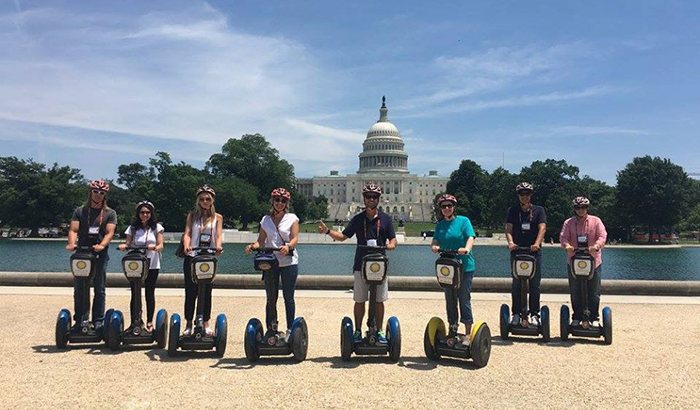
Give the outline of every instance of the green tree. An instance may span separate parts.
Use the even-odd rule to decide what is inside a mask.
[[[505,222],[507,209],[511,206],[517,204],[515,188],[518,182],[518,176],[513,174],[500,166],[488,175],[487,173],[484,194],[486,204],[484,208],[483,215],[484,225],[489,228],[502,228]]]
[[[446,190],[457,197],[458,203],[456,211],[458,214],[467,215],[475,225],[482,225],[485,221],[484,215],[487,202],[485,195],[485,190],[487,178],[486,172],[475,162],[471,160],[463,160],[460,164],[459,168],[451,173],[450,178],[446,186]]]
[[[260,134],[247,134],[238,139],[230,138],[222,147],[222,152],[212,155],[207,163],[206,168],[213,175],[220,178],[234,176],[242,179],[258,189],[258,197],[261,202],[267,203],[269,194],[275,187],[284,187],[291,190],[295,185],[294,169],[292,165],[279,157],[279,152],[269,144],[265,137]]]
[[[154,192],[154,182],[156,179],[156,172],[153,166],[148,167],[139,163],[123,164],[118,167],[118,177],[117,182],[122,185],[128,190],[130,198],[134,202],[138,202],[144,200],[150,200],[152,203]]]
[[[154,191],[153,197],[159,219],[168,231],[183,231],[187,213],[194,208],[196,189],[209,181],[210,177],[207,172],[195,168],[183,162],[173,164],[169,154],[159,151],[149,162],[156,172],[156,180],[153,185]],[[221,198],[217,194],[217,207]]]
[[[680,221],[688,205],[687,200],[693,185],[682,167],[674,164],[668,159],[657,157],[646,156],[636,158],[617,174],[617,203],[622,212],[630,216],[631,224],[646,228],[649,234],[649,242],[653,241],[651,233],[661,233],[662,228],[670,229]]]
[[[69,221],[73,210],[86,199],[86,191],[85,182],[79,170],[54,163],[48,170],[44,164],[37,163],[32,160],[21,160],[15,157],[0,157],[0,223],[18,227],[27,227],[32,229],[32,236],[38,236],[38,227],[47,226],[56,226]]]
[[[520,180],[529,182],[534,185],[534,191],[532,199],[533,203],[544,207],[547,215],[547,228],[545,236],[545,240],[553,239],[558,241],[559,233],[564,222],[571,214],[571,199],[577,195],[580,179],[578,175],[579,171],[578,167],[569,164],[563,160],[548,159],[544,161],[535,161],[528,167],[523,168],[520,173]]]

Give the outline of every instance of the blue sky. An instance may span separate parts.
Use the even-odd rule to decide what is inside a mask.
[[[617,172],[636,156],[651,155],[669,158],[690,173],[700,173],[698,121],[700,110],[700,3],[692,1],[492,2],[355,1],[351,2],[305,1],[132,1],[0,1],[0,156],[13,156],[80,167],[86,177],[115,177],[119,163],[144,162],[158,151],[168,151],[175,161],[184,161],[199,167],[229,138],[259,131],[294,165],[297,177],[327,175],[331,169],[354,174],[367,129],[378,119],[381,96],[386,94],[389,116],[404,136],[411,172],[421,175],[434,169],[447,176],[464,159],[472,159],[490,171],[502,165],[515,173],[536,159],[564,159],[592,177],[614,184]]]

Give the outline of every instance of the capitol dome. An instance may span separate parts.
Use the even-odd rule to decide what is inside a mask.
[[[388,118],[388,110],[386,106],[386,100],[383,96],[379,120],[371,126],[367,133],[367,137],[363,143],[363,152],[359,154],[359,168],[358,173],[375,173],[377,172],[408,173],[408,156],[404,149],[404,144],[398,129]]]

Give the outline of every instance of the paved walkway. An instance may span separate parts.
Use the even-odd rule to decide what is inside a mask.
[[[170,359],[164,351],[150,347],[131,348],[114,353],[100,345],[57,351],[54,346],[54,322],[60,307],[72,307],[71,288],[0,287],[0,310],[5,332],[0,333],[0,350],[3,354],[3,376],[0,381],[4,407],[167,408],[198,406],[208,408],[347,408],[362,407],[387,408],[521,407],[544,408],[696,408],[700,398],[700,358],[700,297],[603,296],[603,304],[613,307],[614,343],[609,347],[596,340],[562,341],[556,336],[548,345],[528,337],[506,342],[494,337],[491,359],[487,367],[476,370],[468,361],[448,360],[435,363],[425,359],[422,344],[424,326],[433,315],[444,316],[444,302],[439,292],[391,292],[386,313],[400,317],[402,332],[402,359],[397,365],[380,358],[354,357],[348,364],[339,359],[339,330],[341,317],[352,312],[351,293],[342,291],[298,291],[297,313],[304,316],[309,324],[310,340],[308,360],[298,364],[286,358],[264,359],[252,366],[245,360],[242,345],[243,331],[248,318],[264,316],[264,299],[262,290],[215,290],[213,313],[226,312],[230,324],[226,356],[221,360],[208,354],[194,354]],[[510,301],[507,294],[474,294],[473,305],[476,318],[487,321],[496,336],[499,304]],[[182,312],[182,289],[157,289],[158,304],[170,312]],[[552,334],[558,336],[558,306],[568,298],[564,295],[543,295],[543,301],[553,311]],[[108,305],[128,312],[129,299],[126,290],[109,288]],[[15,318],[21,318],[20,329],[14,324]]]

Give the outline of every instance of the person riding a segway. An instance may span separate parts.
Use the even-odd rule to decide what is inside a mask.
[[[148,201],[140,201],[135,208],[136,215],[130,226],[125,230],[126,239],[125,243],[119,245],[119,250],[129,252],[122,259],[122,264],[125,276],[129,282],[131,292],[130,313],[130,326],[125,330],[123,329],[124,321],[123,314],[117,310],[108,319],[109,342],[111,349],[117,349],[120,343],[131,344],[148,344],[156,342],[160,348],[164,348],[167,335],[167,310],[161,309],[158,313],[155,327],[153,321],[155,309],[155,287],[160,268],[160,253],[164,246],[163,234],[164,230],[163,226],[157,222],[154,205]],[[142,298],[141,291],[145,287],[146,311],[146,324],[143,320]]]
[[[569,334],[585,337],[598,337],[603,336],[606,344],[612,343],[612,315],[609,307],[604,307],[602,326],[599,320],[599,312],[601,288],[602,256],[602,251],[607,239],[607,231],[601,219],[587,213],[591,202],[588,198],[580,196],[573,199],[572,203],[575,215],[565,221],[560,234],[560,243],[567,253],[568,264],[567,265],[568,277],[573,314],[570,323],[568,306],[562,305],[560,315],[560,328],[562,340],[567,340]]]
[[[384,315],[384,303],[388,298],[388,283],[386,277],[387,258],[384,251],[395,249],[397,242],[391,217],[377,208],[383,189],[371,181],[363,187],[364,211],[354,216],[342,232],[329,229],[323,221],[319,221],[318,231],[330,236],[337,241],[344,241],[357,234],[357,246],[353,265],[354,277],[353,295],[354,303],[354,317],[357,328],[352,329],[352,319],[344,317],[341,332],[341,341],[347,340],[344,348],[341,342],[341,350],[343,360],[349,360],[351,353],[364,354],[390,354],[392,360],[397,361],[400,354],[400,331],[397,317],[391,317],[387,322],[387,328],[393,335],[389,335],[380,329]],[[365,312],[365,304],[371,296],[368,320],[368,331],[364,338],[361,330]],[[348,329],[355,330],[347,335]]]
[[[471,290],[475,267],[474,257],[472,251],[476,234],[468,217],[455,214],[457,198],[450,194],[443,194],[437,198],[439,220],[436,225],[431,247],[432,253],[441,253],[436,263],[436,273],[438,282],[444,289],[449,329],[446,333],[444,322],[438,317],[433,317],[426,327],[424,338],[424,346],[427,358],[435,360],[442,355],[465,358],[472,358],[479,368],[487,364],[490,354],[491,337],[489,328],[485,323],[479,322],[472,328],[474,322],[471,306]],[[465,333],[459,333],[459,321],[465,324]],[[458,315],[458,305],[461,320]]]
[[[542,335],[545,341],[549,341],[549,310],[546,306],[540,307],[541,259],[541,249],[546,229],[546,214],[543,207],[532,204],[531,199],[534,189],[531,183],[521,182],[515,187],[519,203],[508,209],[505,229],[508,248],[511,253],[511,273],[513,277],[511,291],[511,308],[512,316],[508,319],[508,305],[502,305],[500,314],[501,328],[501,337],[506,338],[509,331],[516,334],[529,335]]]
[[[286,355],[293,353],[295,358],[299,361],[305,360],[308,343],[308,331],[303,317],[295,318],[295,304],[294,295],[298,271],[298,251],[295,249],[298,241],[299,227],[299,218],[294,214],[287,211],[292,194],[284,188],[276,188],[271,193],[271,211],[261,219],[258,237],[256,241],[246,246],[244,250],[247,254],[257,251],[255,259],[255,269],[263,272],[267,300],[265,321],[267,330],[263,336],[262,325],[256,317],[248,322],[245,335],[245,347],[246,357],[251,361],[257,360],[260,355]],[[286,314],[286,332],[278,330],[277,302],[281,280]]]
[[[67,252],[77,251],[71,258],[71,266],[74,277],[74,326],[70,326],[70,312],[66,309],[62,309],[57,319],[56,338],[57,346],[64,347],[69,342],[97,342],[104,339],[105,297],[106,266],[109,259],[108,246],[114,235],[117,219],[116,212],[107,206],[107,194],[111,186],[105,180],[94,180],[89,183],[86,204],[75,209],[71,219],[66,248]],[[92,321],[90,321],[90,283],[94,285],[94,295],[92,307]]]
[[[216,213],[214,204],[216,193],[212,187],[205,185],[197,189],[195,209],[188,214],[183,237],[183,247],[185,254],[183,265],[185,288],[185,315],[186,323],[184,332],[180,336],[180,315],[174,312],[170,320],[170,329],[168,345],[168,355],[176,355],[178,347],[184,350],[208,350],[215,348],[218,356],[223,357],[226,348],[227,332],[227,320],[224,314],[217,315],[215,330],[209,327],[212,305],[212,291],[218,260],[223,251],[222,243],[223,219],[221,214]],[[196,302],[196,317],[193,322]]]

